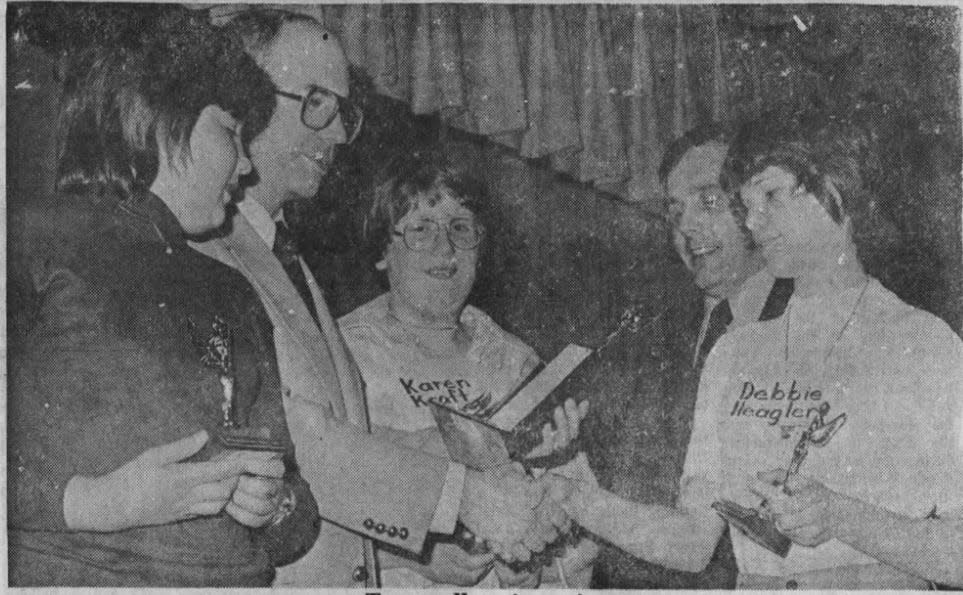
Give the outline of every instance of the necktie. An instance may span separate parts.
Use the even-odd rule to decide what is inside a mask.
[[[729,325],[734,320],[728,299],[721,301],[714,307],[709,316],[709,322],[705,336],[700,346],[696,366],[701,372],[705,359],[717,340],[725,333]]]
[[[300,263],[298,246],[295,236],[283,222],[277,222],[275,239],[272,251],[277,257],[313,317],[317,322],[317,314],[313,299],[307,283],[306,277]]]
[[[759,320],[764,321],[774,319],[780,317],[784,312],[789,300],[793,293],[794,289],[794,279],[790,278],[777,278],[768,296],[764,306],[760,314]]]

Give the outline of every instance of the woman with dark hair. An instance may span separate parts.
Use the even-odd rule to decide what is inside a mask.
[[[277,566],[308,545],[289,534],[295,526],[314,528],[318,513],[309,492],[293,471],[293,452],[285,423],[268,319],[253,289],[239,273],[189,248],[187,239],[214,233],[224,224],[233,184],[251,168],[240,139],[259,133],[273,107],[273,86],[236,39],[207,25],[205,16],[169,6],[139,35],[85,51],[68,77],[60,127],[60,187],[76,194],[31,202],[23,214],[24,239],[14,246],[11,269],[17,289],[17,349],[11,356],[8,408],[8,520],[10,584],[18,586],[268,586]]]
[[[376,268],[387,273],[388,292],[339,319],[339,326],[364,378],[371,424],[422,437],[421,449],[445,455],[428,402],[433,401],[458,408],[487,395],[496,400],[511,394],[541,362],[534,350],[500,327],[484,312],[466,303],[473,286],[491,207],[484,183],[435,154],[427,153],[399,159],[391,164],[374,190],[372,206],[365,222],[365,233],[378,257]],[[447,584],[488,586],[537,586],[543,569],[519,573],[496,561],[492,553],[467,552],[449,539],[433,539],[421,559],[400,551],[380,551],[381,584],[394,587],[439,587]],[[543,442],[529,457],[546,455],[565,446],[575,437],[588,403],[577,407],[571,400],[555,410],[555,430],[548,423],[543,429]],[[587,586],[596,547],[586,539],[570,549],[557,565],[548,567],[545,578],[560,576],[571,586]],[[578,461],[587,468],[582,454]]]

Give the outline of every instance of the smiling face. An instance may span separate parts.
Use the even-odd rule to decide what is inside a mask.
[[[238,184],[239,177],[249,172],[252,166],[243,149],[239,128],[230,116],[218,108],[211,106],[203,111],[191,135],[192,171],[196,172],[196,196],[195,222],[201,232],[218,227],[223,223],[226,215],[225,208]]]
[[[323,130],[314,130],[304,125],[301,118],[302,103],[279,95],[276,108],[266,129],[252,141],[250,149],[251,159],[260,181],[249,192],[273,215],[286,200],[314,197],[333,159],[335,147],[347,141],[342,121],[338,116]],[[316,23],[309,21],[294,21],[284,23],[260,62],[278,90],[304,96],[312,86],[319,86],[343,97],[348,96],[348,76],[346,59],[338,41]]]
[[[843,225],[837,224],[814,195],[799,183],[795,175],[778,166],[768,166],[765,170],[751,178],[741,189],[741,194],[749,210],[746,223],[760,247],[768,269],[774,276],[798,278],[816,273],[832,264],[843,252],[847,237],[846,220]]]
[[[453,246],[445,231],[453,219],[474,219],[473,212],[462,205],[443,187],[439,192],[441,199],[431,206],[426,197],[418,197],[414,208],[398,221],[394,229],[401,234],[407,225],[421,225],[430,221],[438,224],[439,232],[436,239],[426,250],[416,251],[409,248],[402,237],[395,235],[387,247],[381,267],[387,269],[390,286],[390,305],[397,316],[417,321],[427,326],[455,324],[474,284],[478,255],[478,247],[467,250],[458,249]]]
[[[711,295],[726,298],[734,294],[746,279],[758,269],[757,260],[750,249],[748,239],[736,220],[730,207],[731,196],[722,190],[719,181],[728,146],[717,142],[711,142],[691,148],[684,154],[666,178],[666,190],[669,202],[669,216],[672,223],[675,247],[687,267],[694,273],[696,286]]]
[[[226,208],[240,177],[250,171],[250,162],[244,153],[237,121],[221,108],[212,105],[204,108],[200,114],[190,136],[189,143],[190,155],[169,157],[165,143],[158,141],[158,148],[160,157],[157,175],[150,189],[166,203],[186,233],[195,235],[204,233],[217,228],[225,222]]]

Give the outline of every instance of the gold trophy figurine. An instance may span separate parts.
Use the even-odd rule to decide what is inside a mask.
[[[747,508],[728,500],[722,499],[711,504],[717,513],[733,526],[738,529],[759,545],[784,558],[788,555],[792,541],[778,531],[773,520],[766,512],[765,500],[761,503],[762,511],[756,508]],[[843,413],[828,422],[825,421],[830,409],[829,403],[824,402],[795,446],[785,477],[778,485],[788,494],[785,485],[791,475],[796,474],[808,454],[810,445],[821,447],[825,446],[845,423],[847,414]]]

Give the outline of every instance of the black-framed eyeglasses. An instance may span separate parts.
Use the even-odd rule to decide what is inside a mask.
[[[433,248],[441,230],[441,225],[432,219],[406,223],[401,231],[394,230],[393,234],[398,237],[402,237],[405,245],[413,251],[426,251]],[[454,218],[446,225],[446,234],[448,239],[456,249],[469,250],[476,248],[481,242],[484,236],[484,229],[482,225],[469,218]]]
[[[357,105],[329,90],[320,86],[312,85],[304,95],[278,90],[274,91],[278,96],[302,102],[301,117],[302,123],[309,128],[317,131],[325,129],[333,123],[339,114],[347,136],[346,144],[352,143],[360,133],[364,120],[363,110]]]

